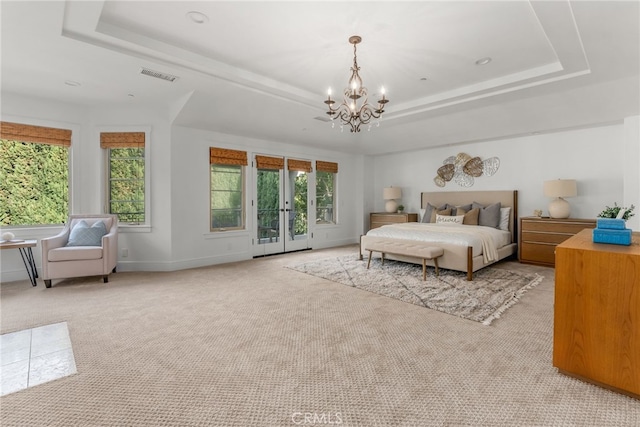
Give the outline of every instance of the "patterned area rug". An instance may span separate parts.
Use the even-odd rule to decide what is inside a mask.
[[[289,266],[288,268],[357,288],[478,322],[488,325],[508,308],[517,302],[524,293],[541,282],[542,276],[535,274],[525,274],[494,267],[487,267],[474,273],[474,281],[467,281],[465,273],[440,268],[439,277],[435,277],[435,269],[428,266],[426,282],[422,280],[422,269],[420,265],[388,260],[382,265],[380,259],[372,259],[371,266],[367,271],[367,259],[360,261],[356,255],[349,255]]]

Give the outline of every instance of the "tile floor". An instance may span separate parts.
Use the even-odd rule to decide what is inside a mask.
[[[0,335],[0,376],[1,396],[20,390],[73,374],[77,372],[73,351],[66,322],[53,324],[6,334]]]

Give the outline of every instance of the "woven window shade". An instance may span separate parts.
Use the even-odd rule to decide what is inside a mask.
[[[284,158],[278,157],[272,157],[266,156],[256,155],[256,167],[260,169],[275,169],[277,170],[284,169]]]
[[[105,132],[100,134],[100,147],[104,149],[127,148],[144,148],[145,144],[145,132]]]
[[[338,172],[338,163],[321,161],[316,161],[316,171],[321,172],[339,173]]]
[[[245,166],[248,164],[247,153],[244,151],[210,147],[210,164],[242,165]]]
[[[0,139],[36,143],[69,147],[71,144],[71,139],[72,131],[70,130],[29,125],[6,122],[0,122]]]
[[[287,162],[288,170],[301,171],[308,172],[312,172],[312,163],[309,161],[300,160],[292,159],[288,159]]]

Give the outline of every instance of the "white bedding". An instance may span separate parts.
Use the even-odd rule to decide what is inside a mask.
[[[449,243],[464,246],[472,246],[474,255],[482,254],[486,263],[496,261],[498,257],[497,249],[511,243],[511,232],[497,229],[492,227],[437,223],[412,223],[386,225],[368,231],[367,236],[421,241],[439,243]]]

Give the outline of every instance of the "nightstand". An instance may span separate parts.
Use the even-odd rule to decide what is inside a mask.
[[[388,213],[384,212],[382,213],[370,213],[370,229],[376,228],[384,225],[397,223],[418,222],[418,213]]]
[[[564,219],[537,217],[521,217],[519,231],[519,261],[522,263],[534,264],[551,267],[555,267],[555,250],[556,246],[586,228],[591,229],[596,228],[596,219],[586,219],[568,218]]]

